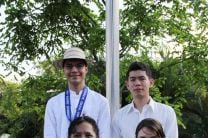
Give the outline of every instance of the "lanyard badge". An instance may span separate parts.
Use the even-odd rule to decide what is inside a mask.
[[[66,115],[68,119],[70,122],[74,119],[78,118],[81,114],[87,95],[88,91],[88,88],[85,86],[82,91],[81,97],[80,97],[78,105],[76,109],[76,112],[74,118],[72,118],[71,106],[70,95],[70,91],[68,87],[65,91],[65,107]]]

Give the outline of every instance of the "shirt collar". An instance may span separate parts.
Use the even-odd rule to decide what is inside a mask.
[[[150,95],[149,99],[150,99],[149,103],[145,104],[145,106],[149,106],[152,110],[154,113],[155,106],[154,108],[155,102]],[[138,111],[135,107],[133,101],[129,104],[129,107],[127,111],[128,113],[132,111]]]
[[[129,107],[127,111],[128,113],[132,111],[136,110],[134,106],[133,100],[129,105]]]
[[[155,106],[155,102],[152,98],[151,96],[150,98],[149,105],[153,111],[154,113]]]
[[[79,93],[78,95],[75,91],[74,91],[70,89],[70,94],[73,96],[80,96],[82,92],[82,89]]]
[[[78,95],[75,91],[74,91],[69,88],[71,95],[80,96],[83,90],[82,88],[79,93]],[[84,88],[84,87],[83,86],[83,88]],[[87,87],[87,89],[88,89],[88,88]]]

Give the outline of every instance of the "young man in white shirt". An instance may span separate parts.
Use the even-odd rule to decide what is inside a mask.
[[[153,86],[154,82],[151,71],[150,70],[144,63],[140,62],[133,62],[129,67],[129,68],[126,75],[126,85],[128,89],[131,93],[133,98],[132,103],[129,104],[118,110],[114,116],[112,123],[112,138],[135,138],[135,134],[136,128],[140,121],[141,121],[146,118],[152,118],[160,122],[161,123],[167,138],[178,138],[178,129],[176,115],[174,111],[170,106],[154,101],[150,96],[149,89]]]
[[[44,127],[44,138],[68,138],[68,129],[71,121],[75,120],[74,119],[84,115],[92,117],[96,122],[99,128],[99,134],[100,138],[110,138],[110,113],[109,104],[106,98],[100,94],[88,88],[85,83],[85,78],[88,71],[88,67],[84,52],[79,48],[73,47],[66,50],[64,54],[64,58],[59,60],[55,61],[55,64],[58,68],[63,69],[65,75],[68,81],[68,85],[65,91],[51,98],[47,103],[45,112]]]

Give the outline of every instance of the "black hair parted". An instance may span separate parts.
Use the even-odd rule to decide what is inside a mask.
[[[138,125],[136,129],[135,136],[137,138],[139,131],[146,127],[147,128],[151,130],[157,134],[158,138],[164,138],[166,137],[161,123],[158,121],[152,118],[147,118],[143,120],[138,124]]]
[[[139,62],[135,61],[131,63],[126,74],[126,80],[128,80],[129,74],[131,71],[141,70],[146,72],[147,76],[152,79],[153,78],[152,73],[148,65],[147,65],[142,62]]]
[[[90,124],[91,125],[92,125],[94,131],[97,137],[98,138],[99,138],[99,129],[97,125],[95,120],[92,118],[88,116],[82,116],[80,117],[79,117],[72,121],[68,129],[68,137],[70,138],[71,135],[76,133],[77,131],[77,126],[78,126],[83,123],[86,122]]]

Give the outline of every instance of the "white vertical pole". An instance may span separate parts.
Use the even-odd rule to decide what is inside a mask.
[[[120,88],[119,73],[119,0],[107,0],[106,3],[106,88],[107,92],[106,92],[108,100],[109,100],[111,112],[111,116],[113,116],[116,110],[119,109],[120,105],[120,93],[119,86]]]

